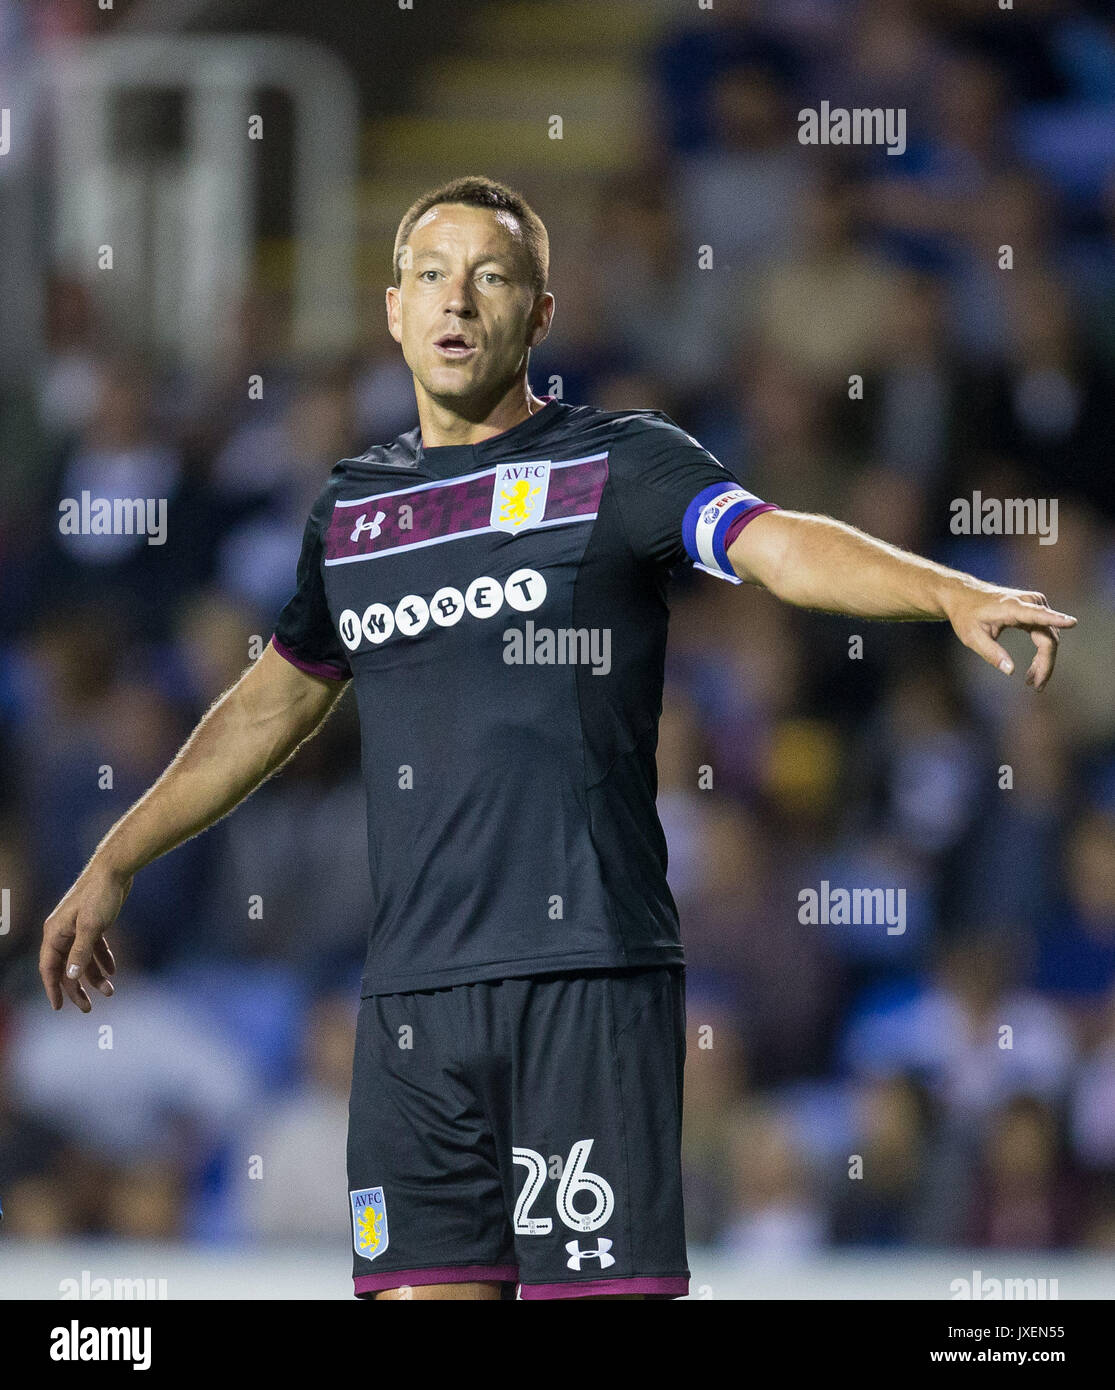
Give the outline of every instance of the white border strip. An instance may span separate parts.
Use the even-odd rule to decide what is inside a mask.
[[[334,509],[362,505],[385,498],[442,487],[452,487],[490,475],[494,476],[498,469],[506,465],[500,464],[493,467],[469,474],[455,476],[448,479],[437,480],[389,492],[375,494],[353,500],[337,500],[334,505]],[[608,451],[577,459],[558,462],[547,460],[521,461],[509,461],[515,466],[528,467],[543,463],[549,463],[551,470],[607,459]]]
[[[365,554],[326,559],[322,562],[326,567],[349,563],[372,560],[403,553],[410,550],[442,544],[468,537],[492,533],[505,534],[511,539],[518,538],[500,528],[487,526],[470,530],[413,542]],[[595,520],[599,513],[558,518],[538,523],[517,534],[521,535],[534,530]]]

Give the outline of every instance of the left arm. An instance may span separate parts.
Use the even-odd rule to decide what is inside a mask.
[[[1060,629],[1074,626],[1077,619],[1051,609],[1042,594],[989,584],[905,551],[831,518],[779,510],[762,513],[745,525],[726,553],[738,577],[761,585],[791,605],[873,619],[949,621],[960,640],[994,666],[1010,675],[1014,663],[996,639],[1004,627],[1018,627],[1030,632],[1036,651],[1025,681],[1041,691],[1052,676]]]

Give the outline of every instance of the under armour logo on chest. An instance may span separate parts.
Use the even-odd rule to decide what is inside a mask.
[[[367,533],[371,538],[380,535],[382,521],[386,520],[386,512],[378,510],[373,521],[367,521],[367,513],[362,513],[357,520],[350,536],[350,541],[354,543],[358,541],[362,533]]]

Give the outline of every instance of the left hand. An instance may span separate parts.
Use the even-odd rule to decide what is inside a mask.
[[[1052,675],[1056,659],[1060,629],[1075,626],[1077,618],[1051,609],[1044,595],[1036,592],[1004,589],[989,585],[962,584],[950,592],[943,601],[947,617],[960,640],[996,668],[1009,675],[1014,671],[1014,663],[1004,648],[995,640],[1005,627],[1016,627],[1028,631],[1037,650],[1027,672],[1026,683],[1038,690],[1044,689]]]

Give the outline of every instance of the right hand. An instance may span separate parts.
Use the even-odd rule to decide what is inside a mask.
[[[132,886],[132,877],[118,874],[99,865],[93,859],[45,922],[38,969],[53,1010],[62,1009],[65,995],[84,1013],[90,1012],[92,1005],[84,985],[89,984],[108,998],[115,990],[109,978],[115,971],[115,961],[104,935],[115,920]]]

